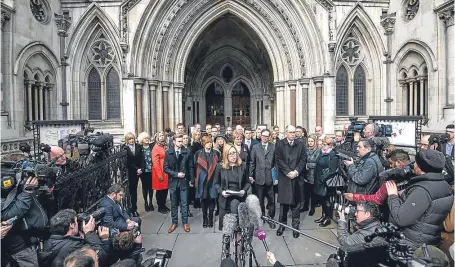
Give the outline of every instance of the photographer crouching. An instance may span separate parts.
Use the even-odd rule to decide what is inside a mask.
[[[414,171],[417,176],[410,179],[409,185],[404,191],[399,193],[396,184],[390,181],[386,183],[388,198],[388,202],[390,213],[390,222],[404,229],[403,232],[408,239],[417,243],[425,243],[429,245],[439,245],[441,238],[442,224],[450,210],[454,200],[451,188],[446,181],[442,172],[445,165],[445,157],[441,152],[434,150],[421,150],[416,155],[416,160],[414,164]]]
[[[11,227],[4,235],[2,228],[2,267],[8,263],[15,265],[23,266],[27,267],[38,266],[38,262],[36,250],[38,243],[38,237],[42,235],[47,224],[48,220],[43,208],[37,200],[36,191],[38,187],[38,179],[32,177],[28,178],[23,186],[14,178],[10,176],[2,176],[1,193],[1,206],[2,210],[1,214],[2,226]]]

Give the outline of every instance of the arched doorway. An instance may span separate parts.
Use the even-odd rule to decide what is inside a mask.
[[[238,82],[233,88],[231,92],[232,96],[232,125],[250,125],[250,115],[251,111],[250,102],[251,104],[250,94],[249,90],[246,84],[242,82]]]
[[[206,91],[205,97],[206,101],[206,124],[223,123],[225,114],[224,108],[224,92],[222,86],[217,82],[212,82],[208,87]]]

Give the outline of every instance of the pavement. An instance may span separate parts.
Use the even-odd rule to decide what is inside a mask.
[[[139,184],[138,193],[138,211],[142,219],[143,247],[147,249],[158,248],[172,250],[172,257],[167,263],[167,267],[215,267],[220,266],[221,254],[222,235],[218,228],[218,217],[213,228],[202,228],[202,211],[189,206],[194,217],[188,219],[192,230],[187,234],[184,230],[180,221],[178,227],[171,235],[167,231],[171,224],[171,218],[170,213],[164,214],[157,212],[157,206],[154,198],[153,204],[156,210],[152,212],[145,212],[143,203],[142,192]],[[301,235],[296,240],[292,235],[292,231],[286,229],[281,237],[276,236],[276,230],[270,229],[268,225],[264,224],[263,228],[266,232],[268,248],[283,265],[299,267],[308,266],[324,266],[330,254],[335,253],[334,249]],[[331,244],[338,245],[336,237],[336,223],[332,221],[329,226],[322,228],[312,221],[321,216],[321,208],[317,208],[315,216],[308,216],[307,212],[301,213],[300,231],[323,240]],[[266,260],[266,252],[262,242],[255,237],[252,244],[260,266],[273,266]],[[279,205],[275,214],[279,214]],[[292,222],[289,215],[288,223]],[[170,208],[169,198],[167,206]],[[144,260],[148,257],[144,253]]]

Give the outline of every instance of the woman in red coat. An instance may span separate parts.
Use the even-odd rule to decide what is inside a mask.
[[[155,144],[152,151],[152,189],[156,190],[156,199],[158,207],[158,212],[165,214],[171,210],[165,205],[168,193],[168,175],[164,172],[163,168],[164,164],[165,153],[168,147],[166,141],[164,132],[158,132],[155,136]]]

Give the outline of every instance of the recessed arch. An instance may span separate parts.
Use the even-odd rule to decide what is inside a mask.
[[[393,58],[393,62],[397,63],[397,66],[401,66],[403,61],[410,52],[414,52],[420,54],[432,71],[437,71],[437,63],[436,58],[433,52],[429,46],[425,43],[419,40],[411,39],[401,46],[397,51]]]

